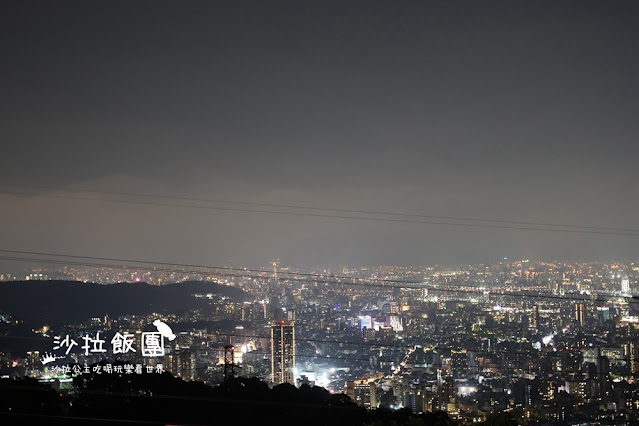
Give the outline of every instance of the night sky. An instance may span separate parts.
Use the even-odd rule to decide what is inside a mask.
[[[500,259],[639,260],[639,236],[570,233],[358,220],[177,207],[160,204],[182,204],[278,210],[272,207],[142,197],[155,195],[513,221],[639,229],[639,123],[639,3],[635,1],[253,1],[199,2],[187,1],[16,1],[0,2],[0,136],[3,144],[0,177],[0,248],[182,262],[259,267],[279,258],[283,266],[489,263]],[[80,192],[80,189],[143,194],[136,197]],[[96,201],[95,197],[150,202],[155,205]],[[338,212],[286,209],[282,211],[347,215]]]

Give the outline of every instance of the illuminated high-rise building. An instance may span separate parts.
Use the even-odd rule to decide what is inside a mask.
[[[296,319],[296,311],[295,309],[291,309],[287,311],[287,320],[290,321],[295,321]]]
[[[531,325],[533,329],[537,330],[538,331],[540,327],[540,323],[539,308],[536,304],[533,308],[532,321]]]
[[[250,306],[243,306],[241,309],[241,319],[242,321],[246,321],[250,320],[251,316],[251,310]]]
[[[285,321],[274,321],[271,327],[271,380],[274,385],[285,383],[295,384],[294,370],[295,368],[295,330],[293,322]]]
[[[346,388],[346,393],[357,405],[362,406],[368,409],[374,409],[378,407],[376,384],[372,381],[362,379],[355,381],[347,381]]]
[[[574,305],[574,319],[580,327],[584,327],[585,323],[585,305],[582,303],[578,303]]]
[[[245,344],[247,340],[245,336],[245,330],[243,326],[239,325],[235,327],[234,334],[231,336],[229,336],[231,345],[238,347],[240,347]]]
[[[604,323],[610,319],[610,308],[605,306],[603,307],[597,307],[596,309],[597,315],[597,319],[598,319],[600,323]]]
[[[631,374],[635,375],[635,374],[639,373],[639,342],[632,342],[624,344],[624,355],[630,365],[630,370]]]
[[[195,379],[195,367],[196,359],[195,354],[190,350],[179,349],[169,354],[164,356],[164,368],[175,376],[181,378],[186,381],[191,381]]]
[[[41,363],[40,356],[40,352],[38,351],[29,351],[27,352],[27,356],[28,366],[31,367],[37,366]]]
[[[630,282],[628,276],[624,275],[621,279],[621,292],[622,294],[629,295],[630,293]]]

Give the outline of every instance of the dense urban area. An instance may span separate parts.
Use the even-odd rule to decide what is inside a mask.
[[[168,372],[178,378],[215,387],[232,378],[260,378],[271,387],[284,383],[323,387],[332,394],[345,394],[356,404],[367,409],[409,410],[415,414],[441,411],[459,423],[477,423],[496,413],[509,413],[516,422],[530,424],[635,424],[639,419],[639,305],[632,296],[636,294],[639,264],[512,261],[507,259],[493,264],[440,267],[311,268],[299,271],[276,262],[261,270],[237,268],[140,268],[71,266],[30,268],[24,276],[1,275],[3,281],[17,282],[27,290],[33,281],[60,280],[111,285],[128,281],[163,286],[185,281],[211,281],[245,291],[245,301],[218,293],[193,293],[194,308],[178,312],[134,312],[116,317],[97,316],[75,323],[35,322],[8,312],[2,314],[1,374],[6,380],[27,376],[51,385],[63,395],[74,391],[74,377],[90,374],[131,374]],[[34,346],[10,351],[13,337],[24,346],[33,338]],[[173,336],[163,334],[158,319],[171,328]],[[157,335],[142,348],[144,334]],[[28,335],[19,336],[17,330],[28,330]],[[161,351],[150,353],[152,344]]]

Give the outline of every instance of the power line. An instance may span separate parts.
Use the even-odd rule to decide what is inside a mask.
[[[63,195],[43,194],[38,194],[10,191],[0,191],[4,194],[34,196],[50,198],[67,199],[90,201],[96,201],[137,205],[144,205],[185,208],[256,213],[308,217],[330,218],[350,220],[356,220],[378,222],[386,222],[450,226],[459,227],[487,228],[492,229],[505,229],[531,231],[559,232],[566,233],[607,235],[630,236],[639,236],[639,233],[616,231],[546,228],[526,226],[495,225],[472,223],[464,223],[446,222],[374,217],[340,215],[336,214],[310,213],[265,210],[230,207],[190,205],[165,203],[145,201],[121,200],[83,197]]]
[[[356,286],[372,288],[390,289],[429,290],[447,293],[462,293],[466,294],[473,293],[486,295],[535,298],[578,301],[585,302],[609,302],[611,298],[630,300],[631,296],[618,296],[610,294],[600,294],[603,298],[593,297],[589,295],[582,297],[577,297],[562,295],[545,294],[536,292],[497,291],[470,285],[465,286],[459,285],[453,286],[458,288],[443,287],[437,284],[419,283],[412,281],[393,280],[390,284],[355,281],[347,277],[343,280],[323,278],[322,274],[314,274],[306,273],[305,277],[317,277],[311,279],[311,283],[333,284],[343,286]],[[234,278],[266,279],[287,282],[292,281],[305,282],[305,280],[293,277],[269,277],[247,274],[246,272],[258,270],[244,270],[240,268],[233,268],[210,266],[197,266],[198,268],[221,269],[230,269],[240,273],[224,273],[213,271],[198,271],[163,268],[165,272]],[[117,264],[92,263],[73,261],[62,261],[50,259],[0,256],[0,260],[7,260],[27,262],[36,262],[102,268],[113,268],[154,271],[158,269],[142,266],[133,266]],[[137,263],[148,263],[154,265],[176,266],[176,264],[160,262],[148,262],[136,260],[132,260],[56,254],[50,254],[39,252],[30,252],[32,253],[47,256],[84,259],[99,259]],[[0,252],[29,253],[24,251],[0,250]],[[258,271],[262,274],[266,271]]]
[[[24,258],[6,257],[6,259],[29,261],[29,262],[38,261],[48,262],[62,264],[79,264],[83,266],[104,267],[141,270],[139,269],[151,269],[139,266],[132,266],[109,264],[99,264],[95,263],[63,261],[32,258]],[[299,339],[305,341],[321,343],[348,344],[364,346],[389,347],[394,347],[398,348],[411,346],[409,345],[391,345],[374,342],[354,342],[336,341],[316,339]],[[369,284],[358,282],[348,282],[329,280],[316,280],[343,285],[359,285],[369,287],[396,288],[409,288],[413,289],[416,287],[399,286],[395,285]],[[264,278],[263,276],[259,276],[244,274],[223,274],[211,272],[191,271],[179,270],[175,269],[174,272],[189,274],[190,273],[205,275],[212,275],[238,277],[259,278]],[[539,297],[557,298],[582,301],[596,301],[599,299],[587,298],[579,298],[550,295],[539,295]],[[491,294],[522,297],[532,296],[528,294],[499,292],[492,292]],[[469,290],[462,290],[435,288],[435,290],[460,292],[469,292]],[[290,281],[297,281],[297,279],[285,277],[280,277],[281,280]],[[268,336],[251,336],[258,338],[268,338]],[[248,336],[227,335],[237,337],[252,337]],[[29,253],[47,254],[39,252],[31,252]],[[66,257],[71,257],[71,255],[59,255]],[[417,289],[427,288],[429,287],[417,287]],[[74,256],[78,258],[83,258],[83,256]],[[123,262],[126,259],[118,259]],[[439,348],[442,349],[451,349],[449,348]],[[315,274],[306,274],[312,276]],[[143,262],[141,261],[132,261],[135,262]],[[57,254],[49,254],[54,256]],[[92,259],[90,256],[86,258]]]
[[[182,263],[175,263],[146,260],[140,260],[116,258],[89,256],[84,256],[43,252],[0,249],[0,252],[8,253],[34,255],[69,258],[78,258],[92,260],[121,262],[145,264],[164,266],[224,270],[244,272],[252,272],[264,274],[269,274],[273,272],[269,270],[231,267],[225,266],[217,266]],[[382,282],[416,284],[420,284],[422,281],[412,281],[383,278],[367,278],[333,275],[335,274],[325,274],[285,271],[287,270],[278,270],[278,275],[289,275],[315,277],[354,280],[372,280]],[[268,278],[274,279],[272,276]]]
[[[535,292],[529,293],[486,290],[482,287],[467,285],[455,287],[466,287],[462,289],[458,288],[442,287],[436,284],[422,284],[418,286],[383,284],[367,283],[352,281],[344,281],[319,278],[312,278],[313,283],[335,284],[345,286],[357,286],[390,289],[429,290],[453,293],[477,293],[501,296],[526,297],[565,300],[572,300],[586,302],[607,302],[611,300],[588,296],[582,297],[576,297],[546,294]],[[29,262],[37,262],[68,265],[76,265],[100,268],[126,269],[152,271],[156,271],[158,269],[140,266],[131,266],[116,264],[90,263],[73,261],[61,261],[45,259],[0,256],[0,259]],[[163,271],[184,274],[188,274],[236,278],[268,279],[287,282],[292,281],[304,282],[304,280],[292,277],[279,277],[275,278],[243,273],[233,273],[229,274],[211,271],[194,271],[164,268]],[[630,299],[630,296],[617,296],[609,294],[600,294],[612,298]],[[405,284],[419,284],[412,281],[406,281]],[[401,283],[401,280],[393,280],[395,284]],[[226,269],[211,266],[210,269]]]
[[[415,217],[422,218],[480,222],[509,224],[516,225],[528,225],[567,228],[572,228],[616,231],[625,231],[639,233],[639,229],[563,224],[536,222],[503,220],[499,219],[490,219],[471,217],[464,217],[397,212],[354,209],[346,209],[299,205],[240,201],[177,196],[171,196],[156,194],[147,194],[124,192],[102,191],[80,188],[69,188],[40,185],[15,185],[6,185],[12,187],[35,188],[55,190],[69,192],[78,192],[109,195],[140,197],[179,200],[214,203],[233,204],[282,208],[289,208],[306,210],[327,211],[349,213],[356,213],[402,217]]]
[[[37,262],[64,265],[71,265],[100,268],[119,269],[153,272],[160,272],[156,267],[148,267],[117,264],[95,263],[74,261],[24,257],[0,256],[0,260],[27,262]],[[266,277],[262,275],[253,275],[245,273],[224,273],[212,271],[202,271],[166,268],[162,268],[160,271],[189,275],[211,276],[233,278],[241,278],[264,279],[288,282],[291,281],[308,282],[302,279],[293,277]],[[365,283],[359,282],[348,282],[319,278],[313,278],[312,283],[365,285]],[[370,287],[421,289],[427,287],[410,287],[406,286],[398,287],[393,287],[389,285],[371,283],[366,285]],[[419,284],[415,282],[407,282],[408,283]],[[395,282],[401,282],[398,280],[392,280]]]
[[[424,289],[446,292],[458,292],[467,293],[472,291],[487,294],[523,297],[527,296],[533,297],[588,301],[600,301],[605,302],[609,299],[598,299],[590,297],[577,298],[568,296],[562,296],[533,293],[523,293],[491,292],[482,287],[470,285],[460,285],[456,287],[466,287],[462,289],[454,289],[441,287],[437,284],[429,284],[421,282],[378,278],[372,278],[368,280],[394,283],[399,284],[415,284],[419,286],[410,286],[406,285],[396,286],[369,282],[365,283],[354,281],[368,279],[363,278],[307,273],[285,272],[288,274],[312,277],[312,283],[319,283],[349,285],[360,285],[370,287],[409,289],[419,290]],[[225,277],[263,279],[282,281],[303,281],[298,278],[292,277],[268,277],[261,275],[251,275],[244,272],[268,273],[268,271],[250,269],[195,265],[183,265],[190,267],[229,270],[242,272],[227,274],[211,271],[199,271],[163,268],[162,271],[184,274],[204,275]],[[66,265],[75,265],[100,268],[113,268],[150,271],[159,271],[155,268],[114,264],[92,263],[73,261],[65,261],[28,257],[18,257],[0,256],[0,260],[9,260],[27,262],[37,262]],[[158,265],[169,265],[174,266],[179,264],[133,260],[102,258],[30,252],[36,254],[74,258],[101,259],[119,261],[128,261],[134,263],[146,263]],[[609,294],[602,294],[602,296],[629,298],[628,296],[617,296]],[[0,252],[29,253],[22,251],[0,250]],[[323,277],[336,278],[339,280],[331,280]]]
[[[370,287],[409,289],[430,289],[434,290],[468,292],[468,290],[458,290],[442,288],[435,284],[428,284],[417,281],[407,281],[394,279],[374,278],[368,279],[364,278],[341,276],[306,273],[286,272],[287,274],[311,277],[313,283],[364,285]],[[261,275],[250,275],[245,272],[269,273],[266,271],[249,269],[207,266],[191,266],[203,269],[205,268],[238,271],[242,273],[222,273],[210,271],[195,271],[191,270],[162,268],[163,272],[209,276],[240,278],[264,279],[288,282],[293,281],[304,281],[295,277],[273,277]],[[22,257],[0,256],[0,260],[6,260],[26,262],[38,262],[54,264],[116,269],[127,269],[139,271],[159,271],[154,267],[135,266],[116,264],[92,263],[86,262],[56,260],[30,257]],[[398,284],[418,284],[414,287],[405,285],[395,286],[370,282],[359,282],[354,280],[388,282]],[[80,258],[95,259],[100,258],[63,255],[49,254],[51,256],[76,257]],[[484,291],[483,287],[468,285],[458,286],[461,287],[472,288]],[[0,250],[0,252],[15,252],[19,253],[19,251]],[[141,263],[145,261],[129,260],[133,263]],[[126,261],[123,259],[112,259],[119,261]],[[159,264],[159,262],[147,262],[153,264]],[[177,265],[167,263],[166,265]],[[328,279],[323,277],[338,279]]]

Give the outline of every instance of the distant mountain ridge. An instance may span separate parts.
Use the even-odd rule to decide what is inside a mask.
[[[0,282],[0,312],[8,313],[18,318],[48,322],[73,322],[82,321],[92,317],[102,317],[107,314],[112,317],[129,314],[140,314],[154,312],[176,313],[194,308],[197,304],[203,302],[195,299],[191,294],[206,294],[211,293],[225,296],[234,301],[241,302],[249,299],[249,294],[240,289],[211,282],[191,281],[158,286],[145,283],[123,283],[106,285],[76,281],[13,281],[9,282]]]

